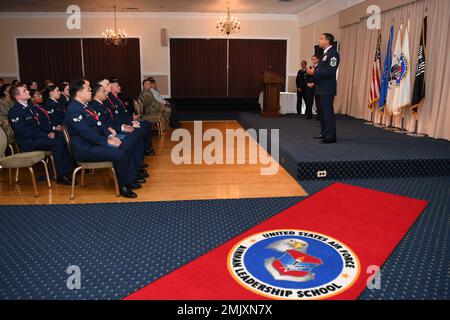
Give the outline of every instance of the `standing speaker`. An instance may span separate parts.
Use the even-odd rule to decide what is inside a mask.
[[[166,28],[162,28],[161,31],[161,45],[164,46],[168,46],[169,38],[168,33],[168,29]]]

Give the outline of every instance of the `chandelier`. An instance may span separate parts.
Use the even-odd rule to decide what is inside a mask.
[[[236,32],[241,29],[240,28],[240,23],[237,19],[237,17],[234,17],[230,16],[230,9],[228,6],[228,12],[226,16],[224,16],[220,17],[217,21],[216,27],[219,32],[223,34],[228,36],[232,33]]]
[[[106,29],[102,34],[106,45],[112,45],[117,46],[122,45],[126,45],[127,41],[127,34],[126,34],[124,29],[117,29],[116,16],[116,6],[113,6],[114,10],[114,30],[110,29]]]

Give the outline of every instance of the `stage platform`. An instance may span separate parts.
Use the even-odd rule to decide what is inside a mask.
[[[207,98],[174,98],[169,100],[174,103],[177,109],[177,116],[180,121],[193,121],[200,120],[204,121],[211,120],[219,121],[224,120],[236,120],[241,112],[250,113],[260,113],[261,109],[258,101],[258,97],[250,98],[229,97],[229,98],[213,97]]]
[[[351,117],[340,115],[335,116],[338,134],[338,143],[325,145],[312,137],[320,132],[320,122],[293,115],[289,115],[276,119],[268,119],[254,113],[241,113],[237,119],[244,128],[263,129],[280,129],[280,164],[293,176],[300,181],[311,180],[362,179],[372,178],[427,177],[450,176],[450,141],[427,138],[415,138],[366,125],[362,121]],[[326,177],[318,177],[319,171],[326,171]]]

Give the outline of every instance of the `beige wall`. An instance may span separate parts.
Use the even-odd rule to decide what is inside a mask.
[[[215,26],[218,14],[190,14],[148,13],[138,14],[124,13],[118,15],[118,27],[126,29],[127,34],[131,37],[139,37],[141,45],[141,67],[142,75],[153,75],[166,82],[159,85],[170,90],[169,81],[170,70],[169,59],[169,47],[162,46],[160,32],[161,28],[168,28],[169,37],[202,38],[225,38],[217,32]],[[67,30],[66,25],[66,16],[62,14],[41,14],[33,13],[26,16],[18,14],[12,15],[0,14],[0,36],[1,42],[0,77],[5,77],[18,75],[17,51],[14,39],[21,37],[100,37],[105,28],[112,28],[113,22],[111,14],[93,13],[82,15],[81,30]],[[241,31],[231,37],[235,38],[274,39],[284,39],[288,40],[287,67],[287,76],[295,76],[297,69],[297,63],[299,52],[297,19],[295,15],[243,15],[238,15],[241,22]]]
[[[330,15],[323,19],[305,26],[303,21],[313,21],[315,16],[321,14],[320,8],[326,15],[327,11],[323,9],[327,7],[313,7],[306,11],[308,14],[301,13],[298,15],[300,28],[299,31],[299,58],[296,65],[300,66],[300,61],[304,59],[309,62],[314,49],[314,45],[318,44],[318,40],[321,34],[325,32],[332,33],[339,43],[341,40],[341,31],[343,27],[356,23],[369,15],[366,12],[368,6],[374,4],[378,5],[383,12],[418,0],[369,0],[361,2],[360,0],[353,0],[353,4],[348,8],[344,8],[349,5],[341,0],[332,0],[330,4],[338,13]]]
[[[326,32],[331,33],[335,36],[336,41],[340,41],[341,31],[339,27],[339,14],[335,14],[317,22],[313,24],[304,27],[299,30],[299,58],[297,63],[300,67],[300,60],[307,60],[310,64],[310,58],[314,53],[314,46],[318,44],[320,35]]]
[[[362,19],[369,16],[367,12],[368,6],[374,4],[379,6],[382,12],[388,11],[392,9],[406,5],[413,2],[418,0],[379,0],[375,1],[371,0],[366,0],[366,1],[347,9],[342,11],[340,14],[339,24],[341,28],[357,23]]]

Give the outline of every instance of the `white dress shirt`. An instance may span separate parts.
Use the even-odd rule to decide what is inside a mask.
[[[159,102],[160,102],[160,103],[165,105],[166,104],[166,100],[163,98],[161,96],[158,90],[157,90],[153,88],[150,89],[153,94],[154,98]]]

